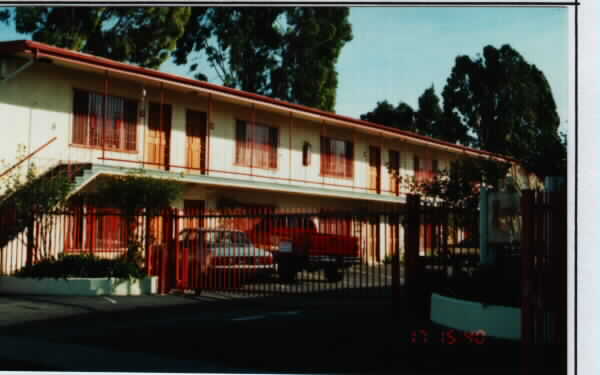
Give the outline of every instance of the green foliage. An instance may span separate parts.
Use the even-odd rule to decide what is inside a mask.
[[[61,254],[57,257],[47,258],[31,266],[22,268],[14,274],[19,277],[44,278],[90,277],[110,277],[123,279],[130,278],[141,278],[145,277],[145,270],[135,263],[128,260],[125,255],[115,259],[105,259],[99,258],[90,254],[68,255]]]
[[[16,209],[17,226],[24,226],[32,222],[37,218],[51,211],[64,202],[72,186],[70,179],[67,173],[64,169],[56,169],[48,172],[42,175],[38,174],[35,163],[31,162],[24,175],[20,173],[13,173],[3,182],[4,199],[0,201],[0,206],[9,205]]]
[[[342,48],[352,37],[352,29],[348,21],[349,9],[340,7],[212,7],[28,7],[19,7],[10,11],[0,11],[0,22],[14,23],[17,33],[31,33],[34,40],[58,46],[156,69],[171,56],[175,56],[175,63],[181,65],[191,62],[190,70],[198,80],[207,80],[206,72],[198,72],[199,65],[195,59],[204,55],[224,85],[330,111],[334,109],[338,82],[335,66]]]
[[[7,9],[0,9],[0,22],[2,22],[7,23],[7,22],[10,18],[10,11]]]
[[[144,209],[147,216],[156,216],[164,209],[170,207],[173,202],[180,198],[183,191],[183,187],[181,183],[173,180],[164,179],[145,176],[143,171],[137,171],[125,176],[121,176],[113,177],[100,181],[96,190],[94,193],[89,193],[85,198],[100,206],[109,201],[111,206],[121,209],[124,215],[129,217],[140,214]]]
[[[526,168],[542,178],[548,175],[559,175],[566,170],[566,151],[565,144],[558,133],[559,119],[550,87],[543,73],[534,65],[530,64],[516,51],[507,44],[498,49],[488,45],[483,50],[483,56],[479,55],[473,59],[467,56],[458,56],[443,92],[445,121],[443,129],[461,143],[512,157],[523,162]]]
[[[430,181],[419,182],[411,180],[409,188],[414,193],[420,194],[437,202],[442,202],[446,205],[452,207],[459,207],[477,209],[479,202],[479,191],[481,186],[486,186],[493,190],[506,175],[509,165],[488,160],[476,159],[460,159],[455,161],[451,162],[449,170],[442,170]]]
[[[182,35],[191,13],[190,7],[143,7],[137,8],[111,7],[17,7],[12,17],[17,33],[31,33],[34,40],[57,46],[84,52],[121,61],[125,61],[146,67],[157,68],[168,58],[176,46],[176,42]]]
[[[512,306],[519,307],[521,304],[521,271],[518,257],[514,257],[517,262],[512,262],[508,264],[480,265],[469,275],[463,272],[454,272],[453,276],[443,282],[434,283],[433,291],[443,295],[475,302],[479,302],[488,305],[493,305]]]
[[[336,62],[343,46],[352,39],[352,30],[348,20],[349,10],[345,8],[308,7],[228,8],[199,8],[193,8],[185,33],[178,41],[174,55],[176,64],[188,64],[191,52],[204,52],[210,64],[224,84],[228,86],[330,111],[335,107],[337,81]],[[191,68],[194,72],[199,65],[193,64]]]
[[[435,92],[433,85],[431,87],[425,90],[418,100],[419,108],[415,117],[415,126],[416,132],[424,135],[444,139],[439,129],[441,127],[442,113],[439,99]]]
[[[409,105],[403,102],[400,102],[397,107],[392,107],[394,106],[385,100],[378,103],[373,111],[363,114],[359,117],[363,120],[392,127],[403,130],[416,131],[415,124],[415,112]]]

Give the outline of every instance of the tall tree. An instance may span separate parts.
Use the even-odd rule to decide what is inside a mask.
[[[199,64],[190,56],[204,54],[224,85],[330,111],[334,110],[338,83],[336,65],[342,47],[353,38],[348,8],[304,7],[247,7],[241,8],[219,7],[210,8],[196,7],[146,7],[136,8],[114,7],[92,8],[87,7],[29,8],[22,7],[11,11],[0,9],[0,22],[13,22],[18,33],[31,33],[33,40],[156,69],[172,55],[179,66],[191,62],[190,69],[197,79],[207,80],[207,66],[199,69]]]
[[[378,102],[373,111],[363,114],[359,117],[363,120],[388,126],[403,130],[415,131],[415,111],[407,104],[401,101],[396,108],[386,100],[383,101]]]
[[[440,133],[437,129],[441,126],[442,112],[439,99],[435,92],[433,84],[431,87],[426,89],[418,99],[419,108],[415,116],[415,125],[416,131],[424,135],[440,138]]]
[[[445,123],[443,127],[458,134],[462,133],[462,142],[481,149],[511,156],[523,162],[527,168],[541,177],[562,173],[566,168],[566,151],[565,144],[558,133],[559,119],[550,87],[543,73],[534,65],[530,64],[516,51],[507,44],[498,49],[487,45],[483,50],[483,55],[473,59],[468,56],[458,56],[443,92]]]
[[[194,8],[184,35],[180,38],[174,55],[176,64],[188,64],[192,52],[205,52],[207,59],[225,85],[301,104],[332,111],[335,106],[337,79],[336,63],[343,46],[352,39],[351,25],[348,21],[349,10],[345,8],[270,8]],[[193,72],[198,68],[198,63],[190,67]]]
[[[191,13],[188,7],[146,7],[136,8],[114,7],[17,7],[12,14],[5,12],[0,18],[6,21],[14,21],[17,33],[31,33],[33,40],[109,58],[132,63],[145,67],[158,68],[169,56],[176,46],[176,42],[182,35]]]

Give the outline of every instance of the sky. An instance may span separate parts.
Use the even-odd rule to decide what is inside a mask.
[[[474,57],[488,44],[498,48],[508,43],[530,63],[534,64],[544,73],[551,87],[561,121],[561,130],[565,131],[568,114],[568,75],[569,71],[568,50],[568,14],[566,8],[555,7],[357,7],[351,8],[350,15],[354,39],[345,45],[338,60],[338,84],[336,113],[356,118],[374,109],[378,101],[386,100],[396,106],[401,100],[417,110],[418,97],[432,84],[440,97],[457,55],[468,55]],[[27,39],[28,35],[19,35],[6,25],[0,25],[0,40]],[[168,62],[161,67],[162,71],[182,75],[189,75],[187,68]],[[202,70],[212,83],[220,83],[215,74],[207,67]]]

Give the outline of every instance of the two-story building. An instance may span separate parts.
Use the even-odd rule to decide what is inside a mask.
[[[175,205],[180,208],[267,207],[271,208],[362,209],[404,204],[408,192],[399,181],[398,176],[426,177],[438,169],[447,168],[452,160],[463,157],[492,159],[513,163],[512,173],[525,185],[530,177],[515,161],[501,156],[380,125],[205,82],[152,70],[30,41],[0,42],[0,160],[4,160],[4,171],[17,162],[19,147],[27,154],[37,151],[31,160],[43,170],[65,163],[87,163],[91,165],[76,189],[92,189],[99,176],[123,174],[130,169],[145,169],[149,175],[168,176],[186,185],[183,199]]]

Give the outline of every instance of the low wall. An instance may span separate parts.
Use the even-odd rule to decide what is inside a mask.
[[[25,278],[10,276],[0,277],[0,294],[38,295],[60,295],[83,296],[115,295],[119,296],[153,294],[157,294],[158,277],[154,276],[141,279],[94,278],[70,278],[64,279],[44,278],[40,279],[32,278]]]
[[[503,306],[491,305],[457,299],[444,296],[433,293],[431,299],[431,319],[434,323],[466,332],[472,332],[480,330],[484,330],[488,336],[512,340],[519,340],[521,336],[521,311],[519,308]]]

